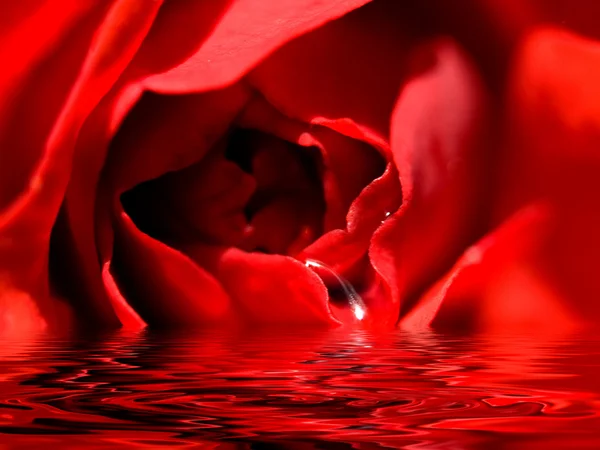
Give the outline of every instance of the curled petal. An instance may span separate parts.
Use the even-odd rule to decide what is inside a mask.
[[[111,264],[111,272],[129,302],[146,322],[158,327],[167,327],[177,325],[207,325],[225,321],[231,313],[229,297],[218,282],[209,274],[184,255],[162,243],[140,232],[126,214],[121,211],[116,229],[115,242],[115,251]]]
[[[392,298],[386,316],[391,320],[396,320],[400,306],[424,288],[449,267],[476,230],[478,220],[477,211],[479,191],[479,177],[484,169],[480,156],[486,114],[484,104],[485,97],[480,82],[463,54],[451,41],[441,41],[422,48],[414,55],[414,61],[421,70],[406,85],[399,96],[392,120],[392,152],[402,185],[403,205],[375,233],[371,242],[370,257],[374,267],[389,286]]]
[[[223,249],[200,246],[189,246],[186,250],[188,254],[217,276],[224,288],[231,297],[232,301],[240,315],[240,322],[248,324],[266,324],[283,326],[298,325],[323,327],[339,324],[330,311],[327,292],[320,278],[304,266],[301,262],[286,256],[244,252],[235,248]]]
[[[204,91],[226,86],[236,81],[255,66],[263,58],[286,42],[369,2],[369,0],[333,0],[326,2],[318,0],[284,0],[276,2],[265,2],[261,0],[242,0],[231,2],[223,0],[203,2],[192,0],[182,0],[167,3],[131,70],[146,78],[145,85],[151,90],[164,93],[186,93]]]

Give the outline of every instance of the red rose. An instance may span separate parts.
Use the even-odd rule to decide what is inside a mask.
[[[111,2],[45,1],[2,6],[2,56],[9,63],[0,76],[0,306],[5,331],[27,332],[49,326],[179,326],[278,325],[335,326],[343,323],[377,329],[437,327],[492,330],[528,328],[562,330],[597,316],[596,293],[599,216],[592,203],[599,191],[593,147],[598,138],[594,80],[598,44],[555,30],[533,30],[540,22],[560,19],[557,5],[540,8],[540,2],[433,2],[414,4],[382,0],[191,1],[115,0]],[[586,21],[574,16],[569,26],[586,33]]]

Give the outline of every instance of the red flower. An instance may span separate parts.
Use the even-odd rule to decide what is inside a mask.
[[[0,328],[27,332],[47,326],[182,326],[277,325],[334,326],[344,323],[380,329],[435,327],[469,330],[542,329],[563,330],[598,316],[596,303],[600,216],[593,206],[597,193],[597,97],[594,83],[599,44],[553,29],[534,31],[537,22],[561,19],[560,2],[494,2],[410,4],[387,0],[169,1],[116,0],[95,5],[77,1],[25,2],[3,8],[1,53],[6,64],[0,79]],[[566,24],[587,33],[585,15],[576,15]]]

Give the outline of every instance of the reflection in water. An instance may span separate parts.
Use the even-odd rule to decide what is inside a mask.
[[[378,336],[362,332],[304,330],[298,333],[232,334],[205,333],[200,335],[116,334],[92,339],[64,340],[47,338],[25,343],[0,342],[0,447],[56,445],[72,448],[126,445],[153,448],[164,446],[226,448],[255,448],[257,444],[293,444],[302,448],[539,448],[600,448],[600,419],[599,342],[580,338],[564,342],[541,342],[526,338],[470,338],[425,334],[413,335],[402,333]]]

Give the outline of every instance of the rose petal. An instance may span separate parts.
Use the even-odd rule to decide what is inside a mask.
[[[504,223],[473,246],[469,247],[451,270],[427,292],[411,312],[401,319],[399,327],[412,331],[420,331],[430,328],[464,332],[480,331],[487,332],[528,332],[534,329],[538,333],[560,333],[572,330],[575,324],[574,318],[565,308],[559,295],[540,275],[532,264],[540,247],[547,238],[551,219],[548,209],[541,205],[531,205],[512,216]]]
[[[153,26],[151,34],[146,41],[132,65],[133,69],[129,71],[127,77],[134,80],[142,76],[139,71],[144,72],[144,62],[151,61],[151,65],[154,64],[154,69],[149,70],[158,70],[155,63],[164,64],[164,69],[170,69],[175,62],[175,60],[192,47],[198,45],[201,39],[196,32],[204,33],[208,28],[199,26],[197,20],[194,25],[193,30],[185,37],[185,31],[177,37],[177,30],[191,30],[190,27],[181,26],[182,13],[190,17],[194,17],[193,11],[189,9],[181,8],[178,13],[176,9],[181,7],[181,2],[174,8],[172,3],[162,8],[158,23]],[[146,154],[141,158],[137,158],[135,152],[119,154],[119,159],[124,154],[126,160],[112,163],[109,160],[109,168],[120,168],[114,170],[121,170],[124,175],[114,174],[107,175],[105,179],[110,179],[115,185],[119,185],[121,180],[128,178],[127,183],[121,184],[120,190],[134,185],[134,184],[161,174],[176,167],[180,168],[191,162],[186,160],[186,156],[176,152],[157,152],[158,158]],[[179,38],[187,39],[191,37],[193,42],[189,45],[185,46],[168,46],[170,61],[167,57],[164,61],[160,57],[161,52],[155,53],[156,46],[161,44],[160,40],[166,36],[160,34],[165,32],[165,25],[172,24],[166,27],[166,31],[168,32],[167,41],[173,42]],[[331,4],[331,9],[326,8],[320,11],[322,12],[326,11],[333,15],[329,17],[322,16],[319,18],[313,17],[313,27],[319,24],[314,21],[314,19],[323,20],[328,20],[338,14],[345,13]],[[154,161],[154,169],[150,168],[144,173],[139,173],[139,160]],[[218,32],[215,36],[216,40],[211,41],[219,46],[219,51],[222,50],[222,43],[218,44],[219,39]],[[192,80],[207,80],[208,76],[194,76]],[[214,107],[207,108],[203,105],[202,111],[210,111],[214,116]],[[229,65],[233,62],[238,62],[242,60],[239,56],[230,60]],[[180,23],[176,26],[171,26],[174,24],[169,21],[175,18]],[[87,248],[87,254],[91,256],[91,245],[85,245]],[[169,145],[173,143],[173,135],[169,135],[170,140]],[[77,221],[83,221],[83,215],[79,215]],[[171,162],[163,160],[162,155],[166,156]],[[261,44],[258,48],[262,51],[266,48]],[[74,217],[77,213],[70,212],[69,217]],[[191,114],[184,118],[188,120],[194,116]],[[284,8],[283,11],[289,14],[289,8]],[[244,13],[243,9],[237,11],[236,14],[240,13]],[[80,244],[84,241],[80,239],[76,242]],[[235,14],[232,17],[234,21],[237,20]],[[109,293],[114,291],[108,286]],[[204,8],[196,2],[196,4],[201,9]],[[221,102],[217,102],[217,107],[221,106]],[[256,51],[253,56],[249,54],[251,58],[256,56]],[[205,114],[200,118],[207,119]],[[294,32],[302,32],[296,28]],[[181,113],[189,112],[184,109]],[[208,1],[202,5],[209,5]],[[149,54],[151,58],[145,60]],[[210,21],[210,15],[207,15],[208,20]],[[70,208],[74,211],[78,208]],[[191,150],[188,148],[182,151]],[[219,5],[215,5],[218,10]],[[113,129],[115,125],[111,123]],[[159,148],[157,144],[154,148]],[[229,104],[226,100],[225,105]],[[198,151],[198,148],[192,150]],[[211,125],[213,122],[208,121]],[[344,7],[348,7],[347,3]],[[182,123],[180,119],[179,125]],[[162,44],[166,43],[163,40]],[[132,168],[137,169],[132,171]],[[119,309],[118,305],[115,306]]]
[[[290,142],[270,134],[251,130],[240,132],[241,140],[234,140],[233,146],[244,146],[235,150],[240,156],[244,154],[249,158],[248,166],[257,185],[256,191],[247,205],[246,211],[250,218],[250,227],[244,241],[239,247],[249,250],[259,249],[272,253],[293,255],[292,247],[300,245],[304,247],[322,232],[323,217],[325,208],[320,177],[321,162],[318,148],[294,145]]]
[[[277,2],[265,2],[261,0],[215,1],[202,2],[181,0],[167,3],[132,68],[139,76],[147,77],[145,84],[151,90],[164,93],[188,93],[221,88],[239,79],[263,58],[284,43],[365,4],[370,0],[332,0],[325,2],[318,0],[281,0]]]
[[[245,100],[245,92],[237,85],[229,89],[199,96],[181,97],[149,97],[128,115],[112,145],[98,190],[99,196],[96,209],[95,226],[98,236],[98,249],[103,267],[103,281],[110,300],[121,322],[131,327],[140,326],[138,314],[146,321],[159,324],[159,317],[164,316],[164,327],[182,322],[187,325],[212,323],[228,313],[227,300],[217,282],[191,261],[174,250],[142,233],[128,220],[121,220],[120,207],[114,205],[124,191],[168,171],[180,169],[201,158],[223,133]],[[137,268],[138,263],[127,256],[129,244],[138,253],[146,255],[144,268]],[[146,273],[152,273],[152,295],[139,307],[139,293],[150,289]],[[179,305],[176,311],[166,312],[172,304],[171,289],[177,292]],[[180,278],[169,275],[172,271],[182,271],[180,283],[174,286],[172,281]],[[119,240],[113,242],[111,227],[114,223]],[[207,300],[198,296],[204,290],[209,297],[214,294],[214,298]],[[193,273],[200,273],[194,283],[189,280]],[[109,219],[112,214],[118,219],[113,222]],[[186,316],[186,309],[194,313]],[[129,294],[133,296],[130,304]],[[139,287],[132,289],[139,282]]]
[[[109,259],[103,264],[101,276],[108,297],[111,305],[121,325],[122,329],[136,331],[144,328],[147,324],[134,309],[125,298],[120,289],[110,270],[110,264],[112,260],[112,254]]]
[[[287,116],[309,123],[317,118],[335,119],[350,118],[361,126],[371,128],[384,137],[388,136],[389,120],[394,104],[394,100],[404,78],[406,66],[403,56],[409,41],[406,37],[400,12],[402,2],[374,2],[291,42],[272,55],[252,72],[249,77],[250,83],[258,89],[270,103]]]
[[[156,165],[156,168],[154,172],[154,176],[157,176],[160,171],[165,172],[163,171],[169,170],[170,166],[169,164],[164,164],[159,161]],[[117,163],[109,163],[109,167],[117,167],[124,172],[128,171],[127,167],[134,167],[134,164],[124,164],[121,162]],[[117,179],[120,177],[112,174],[108,176],[107,175],[107,179]],[[137,182],[141,181],[144,178],[148,179],[148,175],[144,175],[137,178]],[[155,161],[155,158],[145,158],[146,160],[150,160]],[[193,77],[200,80],[205,79],[202,77]],[[131,176],[131,172],[127,172],[128,176]],[[149,42],[153,41],[150,37]],[[129,186],[133,185],[130,181]],[[119,155],[122,153],[117,153],[115,154]],[[139,52],[143,54],[143,51]],[[136,161],[140,161],[137,158]],[[330,12],[334,10],[329,10]],[[174,152],[169,152],[172,153]]]
[[[34,230],[40,228],[39,220],[43,217],[47,223],[53,221],[62,200],[62,194],[67,184],[73,147],[76,136],[84,120],[114,83],[137,49],[149,28],[161,2],[154,1],[153,8],[141,7],[132,0],[120,0],[113,5],[98,32],[77,79],[45,145],[45,153],[41,159],[41,163],[32,176],[27,192],[19,199],[3,217],[2,227],[9,222],[15,227],[17,220],[22,227],[31,221],[31,212],[36,211]],[[115,23],[128,23],[123,27],[116,27]],[[120,46],[120,52],[114,52],[114,46]],[[53,214],[42,214],[40,210],[45,210]]]
[[[390,163],[382,176],[376,179],[362,190],[350,207],[346,219],[346,229],[338,229],[327,232],[304,250],[299,258],[315,259],[323,262],[340,274],[346,273],[368,250],[372,236],[375,231],[389,215],[397,210],[401,202],[401,191],[397,171]]]
[[[106,156],[110,142],[125,117],[140,98],[141,90],[139,83],[124,80],[107,95],[86,121],[79,135],[74,162],[74,166],[64,204],[65,214],[62,220],[67,222],[63,228],[63,236],[59,238],[56,227],[54,233],[57,244],[52,247],[61,266],[67,266],[73,279],[64,283],[71,293],[69,297],[78,311],[80,320],[85,321],[87,317],[100,324],[114,323],[114,308],[121,324],[130,327],[144,326],[133,309],[125,307],[126,301],[117,295],[107,265],[112,257],[112,234],[110,221],[97,219],[107,213],[103,208],[111,208],[111,201],[100,202],[98,207],[95,201],[101,169],[105,162],[109,165],[104,170],[104,181],[100,188],[102,195],[110,192],[118,196],[123,189],[153,176],[161,174],[172,166],[177,168],[203,153],[213,140],[218,138],[214,131],[226,126],[236,112],[236,100],[242,95],[240,102],[244,100],[242,91],[237,88],[197,98],[184,98],[178,99],[155,97],[150,100],[155,107],[142,116],[142,120],[132,122],[139,127],[132,130],[140,140],[118,149],[116,161],[114,155],[106,162]],[[204,122],[205,133],[200,132],[201,126],[190,118],[205,119],[207,110],[211,119]],[[163,147],[152,145],[157,142],[177,147],[172,153],[163,151]],[[103,235],[103,246],[96,247],[96,235]],[[165,111],[173,111],[165,120]],[[138,111],[132,119],[140,119]],[[205,114],[197,114],[198,109]],[[96,257],[100,253],[101,261]]]
[[[111,264],[111,274],[115,277],[120,290],[125,293],[126,300],[148,324],[158,327],[168,327],[176,325],[193,326],[224,322],[231,314],[229,297],[219,283],[209,274],[184,255],[177,251],[139,231],[127,215],[121,210],[117,219],[119,222],[115,229],[115,246]]]
[[[88,21],[83,20],[68,38],[68,43],[51,63],[52,67],[43,82],[52,93],[47,99],[48,91],[42,90],[43,95],[35,97],[36,101],[47,101],[49,116],[42,115],[42,128],[31,128],[29,135],[36,139],[30,145],[36,150],[23,159],[26,174],[33,164],[37,165],[20,195],[0,217],[0,233],[4,243],[0,251],[0,261],[9,263],[7,270],[31,291],[37,291],[35,296],[43,310],[43,299],[47,293],[47,272],[48,248],[51,229],[58,212],[68,182],[75,139],[84,120],[116,80],[130,60],[148,31],[160,2],[155,2],[142,6],[137,2],[129,0],[120,0],[109,5],[108,13],[103,17],[104,8],[100,8],[90,15]],[[39,27],[48,30],[51,36],[49,48],[33,46],[22,60],[36,70],[41,70],[35,63],[43,52],[62,46],[61,32],[50,27]],[[67,5],[64,22],[57,22],[68,28],[71,20],[82,19],[86,14],[84,10]],[[34,14],[16,34],[36,25],[42,17]],[[89,48],[89,35],[97,28],[94,40]],[[36,89],[25,89],[26,94],[35,95]],[[42,18],[48,23],[53,22],[47,15]],[[52,80],[55,75],[60,81],[55,85]],[[51,16],[61,17],[61,13],[52,13]],[[17,141],[23,146],[22,134]],[[53,107],[64,104],[59,111]],[[30,123],[30,109],[26,120]],[[37,35],[38,29],[30,35]]]
[[[600,74],[600,42],[585,39],[556,29],[541,29],[530,34],[523,44],[515,60],[509,97],[508,122],[510,135],[503,149],[504,159],[496,215],[498,221],[531,201],[547,201],[555,208],[557,217],[555,228],[548,244],[538,259],[536,267],[559,288],[573,313],[591,320],[600,317],[600,303],[596,300],[600,294],[599,270],[600,238],[600,210],[595,207],[600,191],[599,177],[600,159],[598,148],[600,141],[600,90],[596,81]]]
[[[9,2],[0,7],[2,18],[8,21],[3,24],[0,54],[5,62],[0,78],[0,138],[3,148],[19,148],[20,152],[4,151],[0,153],[1,180],[0,185],[0,209],[7,207],[26,186],[31,173],[41,154],[44,142],[78,72],[93,33],[106,9],[79,2],[66,2],[63,8],[58,9],[48,1],[41,5],[35,5]],[[77,44],[70,38],[74,35],[78,35]],[[31,36],[45,36],[42,40]],[[27,133],[22,132],[27,123]],[[31,110],[36,110],[36,114],[31,114]]]
[[[235,248],[223,249],[213,248],[202,245],[186,247],[186,252],[215,275],[229,294],[242,322],[249,324],[267,324],[285,327],[291,325],[316,326],[330,326],[340,324],[330,313],[327,291],[320,278],[295,259],[286,256],[244,252]]]
[[[399,310],[401,305],[429,284],[444,270],[451,265],[457,255],[473,235],[479,219],[476,214],[479,176],[484,168],[480,162],[482,126],[485,122],[484,97],[480,82],[463,54],[451,41],[440,41],[420,49],[414,56],[417,60],[432,59],[436,63],[407,83],[399,97],[392,120],[392,150],[402,185],[403,206],[383,224],[373,236],[370,251],[371,262],[390,288],[392,297],[388,309],[388,320],[396,320],[394,312]]]
[[[141,100],[127,117],[112,144],[112,148],[106,166],[104,177],[110,184],[112,189],[123,192],[143,182],[160,176],[168,172],[182,169],[198,161],[221,139],[249,97],[247,92],[241,85],[235,85],[229,88],[204,94],[181,96],[148,95]]]
[[[375,321],[379,315],[386,316],[386,309],[377,305],[386,303],[387,294],[376,276],[368,282],[368,268],[362,262],[368,249],[372,234],[386,217],[387,213],[395,212],[401,202],[401,191],[397,173],[390,164],[382,176],[369,183],[381,173],[385,155],[391,158],[389,147],[385,141],[375,133],[349,119],[326,119],[318,116],[314,121],[327,127],[311,127],[307,129],[301,123],[285,118],[271,106],[262,99],[255,99],[245,110],[239,121],[242,125],[264,130],[302,145],[314,145],[321,149],[326,170],[322,179],[327,203],[326,230],[331,230],[297,255],[299,260],[314,259],[325,263],[338,273],[355,279],[362,288],[369,288],[368,299],[371,307],[375,308],[369,316]],[[362,176],[355,176],[359,170]],[[297,251],[302,247],[293,247]]]
[[[202,239],[208,243],[224,245],[238,245],[245,235],[245,230],[248,225],[244,209],[255,188],[255,179],[226,158],[220,145],[198,163],[179,171],[173,172],[143,184],[124,194],[121,198],[126,210],[141,230],[171,245],[192,240]]]
[[[311,246],[306,255],[323,261],[337,270],[353,264],[366,250],[370,235],[385,217],[386,211],[395,211],[400,203],[400,193],[397,175],[391,173],[392,169],[388,167],[382,176],[378,177],[383,167],[383,154],[389,153],[389,146],[374,134],[357,125],[349,119],[335,120],[317,119],[327,127],[309,126],[284,116],[261,98],[255,98],[246,108],[238,120],[241,126],[258,129],[303,146],[316,146],[320,151],[324,161],[323,186],[327,207],[325,219],[325,230],[331,230]],[[358,231],[362,237],[359,242],[354,242],[355,237],[349,238],[345,230]]]
[[[51,228],[42,226],[34,230],[21,228],[22,223],[11,224],[11,208],[28,185],[33,170],[43,152],[44,142],[64,101],[70,86],[76,76],[95,28],[101,20],[106,7],[94,7],[71,1],[58,11],[51,2],[39,5],[9,2],[0,6],[3,21],[0,54],[5,63],[0,75],[0,147],[5,150],[0,151],[0,276],[1,282],[0,295],[4,300],[0,310],[10,315],[13,308],[9,303],[15,301],[15,309],[23,313],[20,298],[32,303],[33,316],[38,317],[42,309],[41,320],[22,318],[23,328],[29,323],[45,323],[55,317],[56,310],[62,306],[48,297],[47,276],[47,254],[44,250]],[[44,39],[30,38],[44,34]],[[35,218],[38,211],[28,211]],[[70,38],[75,35],[79,36],[78,42]],[[38,108],[41,101],[45,108]]]
[[[96,205],[97,190],[101,172],[115,128],[120,124],[141,94],[138,84],[130,84],[125,86],[115,86],[86,120],[79,134],[73,160],[73,168],[65,196],[62,213],[58,217],[52,233],[50,254],[51,262],[51,270],[55,267],[61,267],[66,274],[61,280],[51,273],[53,285],[66,295],[76,312],[79,322],[101,326],[120,325],[130,328],[142,328],[145,324],[117,293],[110,279],[106,261],[101,261],[109,250],[97,248],[96,241],[97,235],[111,234],[111,222],[96,220]]]

